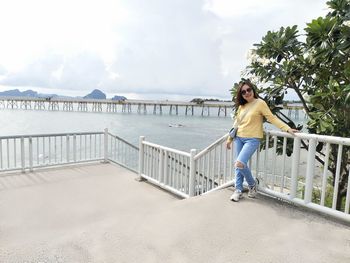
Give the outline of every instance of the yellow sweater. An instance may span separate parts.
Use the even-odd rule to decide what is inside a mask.
[[[283,131],[287,131],[290,127],[275,116],[271,111],[264,100],[258,98],[256,102],[255,101],[239,106],[236,116],[235,121],[240,120],[240,116],[244,115],[243,120],[239,122],[239,127],[237,132],[237,136],[247,138],[263,138],[263,116],[272,124]],[[245,115],[245,113],[248,109],[248,111]]]

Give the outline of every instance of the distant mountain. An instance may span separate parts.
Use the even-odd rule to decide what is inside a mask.
[[[126,97],[122,96],[115,95],[112,99],[113,100],[119,101],[123,101],[127,99]]]
[[[85,99],[106,99],[106,95],[101,91],[97,89],[94,90],[89,94],[83,97]]]
[[[60,95],[54,94],[49,94],[39,93],[35,91],[31,90],[27,90],[22,92],[17,89],[13,89],[15,90],[11,90],[0,92],[0,97],[7,97],[5,96],[14,97],[22,97],[43,98],[62,98],[60,99],[69,98],[74,98],[74,97]],[[106,99],[106,95],[101,91],[97,89],[96,89],[84,97],[79,97],[81,96],[75,97],[75,98],[84,99],[82,98],[89,99]],[[123,101],[127,99],[126,97],[122,96],[115,95],[112,99],[113,100],[119,101]]]
[[[29,90],[28,90],[21,92],[22,94],[22,96],[27,97],[37,97],[39,94],[35,91]]]
[[[22,92],[17,89],[13,89],[15,90],[10,90],[2,92],[0,92],[0,96],[5,96],[28,97],[38,97],[38,93],[34,91],[30,90],[25,90],[27,91]]]
[[[35,91],[31,90],[27,90],[22,92],[17,89],[13,89],[15,90],[11,90],[0,92],[0,97],[4,96],[17,97],[22,97],[45,98],[49,98],[58,97],[58,95],[54,94],[46,94],[38,93]]]

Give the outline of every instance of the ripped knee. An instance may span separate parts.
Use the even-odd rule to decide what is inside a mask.
[[[244,163],[240,162],[241,161],[236,161],[235,163],[235,167],[241,169],[245,168],[244,167]]]

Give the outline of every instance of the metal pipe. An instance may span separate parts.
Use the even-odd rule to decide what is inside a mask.
[[[144,143],[145,138],[144,136],[140,136],[139,139],[139,167],[138,174],[141,179],[141,175],[144,171],[144,146],[143,141]]]
[[[191,149],[190,154],[190,168],[189,185],[189,196],[194,196],[195,178],[195,160],[194,158],[196,154],[196,150],[195,149]]]
[[[284,191],[285,181],[285,173],[286,157],[286,153],[287,139],[285,136],[283,139],[283,153],[282,151],[283,162],[281,176],[281,184],[280,191],[282,192]]]
[[[297,189],[297,184],[298,184],[297,180],[299,167],[300,155],[300,148],[301,142],[300,138],[295,138],[294,141],[293,145],[293,149],[291,177],[291,187],[290,194],[291,198],[295,198],[296,197]]]
[[[106,127],[104,130],[104,162],[107,163],[108,161],[108,130]],[[86,149],[86,144],[85,147]]]
[[[342,153],[343,145],[340,144],[338,150],[337,160],[336,169],[336,174],[334,182],[333,200],[332,204],[332,208],[335,209],[336,209],[336,205],[338,196],[339,182],[340,173],[341,165]]]
[[[298,205],[308,208],[321,213],[329,215],[338,219],[340,219],[349,223],[350,223],[350,215],[327,207],[312,203],[305,203],[305,201],[301,199],[297,198],[292,198],[288,195],[273,191],[269,189],[264,188],[259,190],[259,191],[268,195],[274,197],[291,202]]]
[[[74,162],[77,162],[77,153],[76,150],[77,152],[77,147],[76,143],[77,144],[76,140],[76,136],[74,133],[73,138],[73,158]]]
[[[70,149],[69,145],[70,145],[69,135],[66,135],[66,160],[68,164],[70,161],[70,154],[69,147]]]
[[[0,168],[3,169],[3,160],[2,145],[2,141],[0,138]]]
[[[163,146],[153,143],[147,141],[143,141],[144,145],[146,145],[159,149],[161,149],[171,152],[182,155],[189,157],[190,157],[190,154],[186,152],[182,151],[167,147]]]
[[[25,157],[24,142],[24,138],[22,137],[20,142],[21,144],[21,168],[23,174],[25,171]]]
[[[335,144],[340,144],[350,146],[350,138],[332,136],[322,135],[313,134],[299,133],[299,132],[292,135],[292,134],[275,130],[265,130],[266,134],[274,135],[282,137],[293,138],[298,138],[302,139],[309,140],[313,139],[318,141],[319,142],[327,142]]]
[[[82,132],[78,133],[59,133],[41,134],[29,134],[23,135],[5,136],[0,136],[0,139],[19,139],[23,137],[26,138],[32,137],[33,138],[51,137],[56,136],[63,136],[76,134],[78,135],[82,135],[99,134],[103,134],[103,132]]]
[[[326,146],[326,150],[324,162],[324,166],[322,180],[322,185],[321,196],[320,205],[324,206],[325,202],[326,193],[327,183],[328,164],[329,162],[330,144],[331,143],[327,143]],[[348,190],[350,188],[349,186]]]
[[[186,194],[171,187],[167,185],[160,183],[156,180],[155,179],[144,174],[141,174],[141,177],[146,179],[147,181],[164,189],[180,197],[185,198],[189,198],[189,195]]]
[[[347,185],[348,185],[346,197],[345,210],[344,212],[347,214],[349,214],[350,206],[350,169],[349,171],[348,177],[348,181]]]
[[[32,139],[33,138],[29,137],[29,168],[32,173],[33,170],[33,146]]]
[[[316,141],[314,138],[310,140],[309,144],[309,148],[307,160],[307,169],[306,173],[305,190],[304,202],[306,203],[310,203],[312,199],[313,181],[314,173],[315,161],[316,145]]]

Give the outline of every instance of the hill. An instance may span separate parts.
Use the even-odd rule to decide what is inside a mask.
[[[106,95],[101,91],[97,89],[94,90],[90,93],[82,98],[86,99],[106,99]]]

